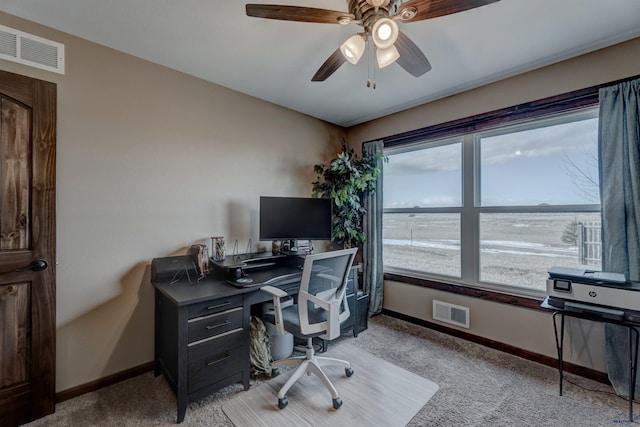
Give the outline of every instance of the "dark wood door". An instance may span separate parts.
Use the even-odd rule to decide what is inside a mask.
[[[56,84],[0,71],[0,341],[0,420],[3,427],[19,425],[53,412],[55,407],[55,204]]]

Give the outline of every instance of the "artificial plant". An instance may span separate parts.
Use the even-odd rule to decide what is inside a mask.
[[[348,147],[346,141],[342,139],[341,150],[329,165],[319,164],[314,165],[314,171],[318,176],[313,183],[312,196],[329,198],[333,201],[332,224],[332,242],[344,248],[360,246],[367,239],[363,230],[363,216],[367,213],[364,204],[364,197],[376,191],[375,183],[381,172],[378,161],[387,159],[383,156],[371,156],[363,155],[360,159],[355,153],[353,149]]]

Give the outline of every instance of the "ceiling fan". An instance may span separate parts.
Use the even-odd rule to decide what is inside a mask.
[[[246,4],[246,16],[271,19],[315,23],[342,24],[340,25],[356,24],[363,27],[362,31],[350,37],[323,63],[312,78],[311,81],[324,81],[329,77],[346,61],[356,65],[364,53],[367,41],[372,40],[376,54],[376,62],[381,69],[395,62],[416,78],[431,70],[431,65],[421,49],[407,36],[399,30],[397,22],[406,23],[414,22],[456,13],[493,3],[500,0],[347,0],[349,12],[344,12],[310,7],[262,4]]]

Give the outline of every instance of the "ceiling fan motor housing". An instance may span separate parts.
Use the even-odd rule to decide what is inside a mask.
[[[349,12],[355,16],[356,20],[361,21],[363,26],[367,32],[370,32],[376,20],[383,17],[389,17],[388,6],[380,6],[376,8],[369,1],[371,0],[348,0],[349,4]]]

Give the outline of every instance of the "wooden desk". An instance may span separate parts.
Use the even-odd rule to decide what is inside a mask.
[[[614,324],[628,328],[629,346],[629,422],[633,422],[633,402],[635,394],[636,375],[638,358],[638,346],[640,333],[637,328],[640,324],[633,322],[606,317],[598,314],[586,312],[580,312],[562,309],[552,306],[548,303],[548,299],[545,299],[541,305],[544,308],[549,309],[554,311],[553,315],[554,329],[559,365],[559,395],[562,396],[563,392],[563,350],[565,316],[598,322]],[[558,315],[560,318],[560,328],[558,331],[557,320]],[[633,344],[635,340],[635,347]]]
[[[260,290],[260,283],[274,277],[288,276],[284,279],[271,284],[293,295],[297,294],[302,271],[299,267],[281,266],[250,272],[256,286],[241,288],[234,287],[224,279],[206,278],[192,285],[186,278],[170,285],[168,281],[154,283],[156,291],[155,302],[155,376],[163,373],[177,396],[177,423],[184,421],[187,404],[202,398],[227,385],[241,383],[248,391],[250,375],[250,337],[249,330],[251,306],[273,300],[270,295]],[[358,310],[356,305],[357,267],[351,269],[346,296],[352,316],[342,325],[343,333],[352,329],[355,336],[361,329],[362,322],[357,319],[358,312],[366,314],[366,310]]]

